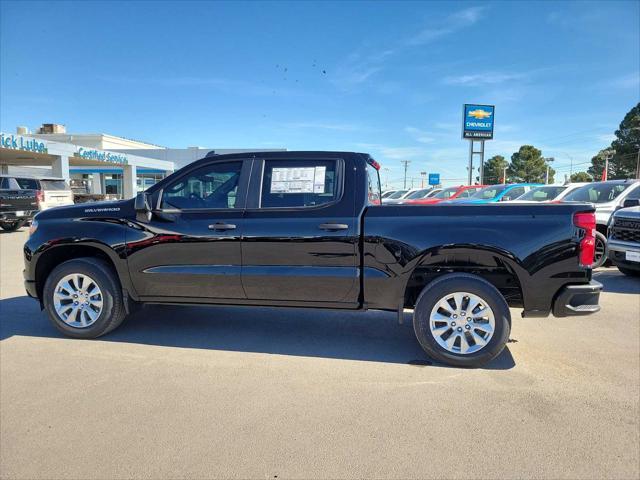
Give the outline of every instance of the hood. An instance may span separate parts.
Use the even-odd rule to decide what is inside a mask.
[[[462,204],[484,204],[488,203],[497,202],[497,199],[478,199],[460,198],[456,198],[458,199],[454,199],[441,202],[441,203]]]
[[[620,209],[619,210],[615,212],[614,216],[617,218],[622,217],[627,218],[640,219],[640,207],[630,207],[626,208]]]
[[[129,214],[133,211],[133,198],[128,200],[91,202],[50,208],[41,212],[36,215],[38,221],[53,218],[72,218],[95,217],[120,217]]]
[[[437,198],[425,198],[423,199],[419,199],[407,201],[406,200],[405,204],[410,205],[426,205],[438,203],[444,200]]]

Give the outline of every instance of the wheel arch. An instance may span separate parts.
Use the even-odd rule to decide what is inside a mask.
[[[487,281],[499,290],[509,305],[515,307],[523,307],[525,302],[523,287],[525,271],[511,254],[486,246],[472,246],[452,246],[442,247],[423,252],[408,271],[404,288],[402,302],[404,308],[413,308],[421,291],[428,285],[439,277],[451,273],[465,273],[475,275]]]
[[[37,259],[35,267],[35,275],[36,289],[38,297],[41,301],[45,282],[50,273],[59,265],[69,260],[80,258],[98,258],[104,261],[115,273],[122,288],[130,292],[131,290],[126,272],[122,272],[122,267],[118,268],[122,260],[117,256],[115,252],[106,246],[99,243],[89,243],[75,242],[51,247],[40,254]]]

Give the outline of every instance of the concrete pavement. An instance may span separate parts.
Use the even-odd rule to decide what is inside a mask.
[[[22,290],[22,248],[27,231],[0,234],[0,478],[351,478],[638,478],[640,474],[640,280],[624,277],[614,269],[601,269],[596,275],[608,291],[601,297],[602,313],[578,319],[521,319],[518,311],[512,311],[514,321],[509,348],[486,369],[467,370],[431,365],[415,340],[408,315],[406,325],[396,326],[394,314],[227,307],[147,307],[130,319],[121,328],[98,341],[64,339]]]

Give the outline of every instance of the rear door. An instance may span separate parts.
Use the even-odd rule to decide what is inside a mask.
[[[280,158],[255,159],[253,167],[242,240],[242,256],[243,260],[242,283],[248,299],[272,304],[306,304],[348,307],[357,305],[359,291],[358,270],[357,227],[355,213],[355,182],[356,174],[352,160],[319,156],[294,158],[284,156]]]

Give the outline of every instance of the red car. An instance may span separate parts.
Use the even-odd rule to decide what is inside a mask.
[[[449,200],[457,198],[467,198],[471,196],[480,189],[485,187],[485,185],[472,185],[468,186],[463,185],[456,187],[451,187],[443,189],[443,190],[431,197],[404,201],[405,205],[424,205],[435,204],[445,200]]]

